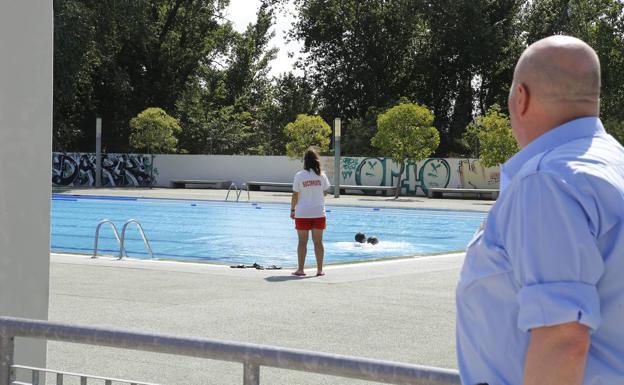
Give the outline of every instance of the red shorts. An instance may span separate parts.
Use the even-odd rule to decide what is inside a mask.
[[[295,218],[295,228],[298,230],[310,230],[314,229],[323,230],[326,228],[326,217],[320,217],[318,218]]]

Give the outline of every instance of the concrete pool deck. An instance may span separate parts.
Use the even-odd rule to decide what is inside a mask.
[[[117,260],[102,258],[94,260],[84,256],[51,254],[50,320],[287,347],[442,367],[455,368],[454,319],[454,291],[463,257],[462,253],[447,255],[328,266],[324,277],[293,278],[288,270],[232,269],[226,266],[161,261]],[[54,342],[48,343],[48,368],[175,385],[242,384],[242,365],[231,363]],[[344,195],[338,199],[328,196],[326,204],[488,211],[493,201],[432,200],[422,197],[402,198],[398,201],[383,197]],[[224,190],[114,189],[66,190],[68,194],[116,195],[170,198],[224,200]],[[261,384],[363,384],[367,382],[278,369],[261,368]],[[289,193],[252,192],[252,201],[288,203]],[[309,261],[308,273],[314,273],[313,256]]]
[[[395,201],[394,197],[359,195],[342,195],[338,198],[334,198],[330,193],[326,197],[326,205],[362,206],[371,207],[435,209],[452,210],[463,210],[487,212],[495,202],[490,200],[446,199],[433,199],[419,196],[399,197]],[[127,196],[147,198],[156,198],[224,201],[228,190],[212,189],[177,189],[155,188],[151,189],[143,188],[101,188],[97,189],[89,188],[54,188],[52,192],[62,194],[120,196]],[[254,202],[279,203],[290,203],[291,193],[286,192],[250,191],[250,200]],[[247,202],[247,192],[243,191],[240,197],[240,202]],[[231,191],[229,200],[232,204],[235,199],[235,192]]]

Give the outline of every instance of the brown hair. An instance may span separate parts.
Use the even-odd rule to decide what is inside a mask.
[[[319,157],[318,153],[314,147],[309,147],[306,151],[304,157],[304,169],[308,171],[311,169],[318,175],[321,175],[321,166]]]

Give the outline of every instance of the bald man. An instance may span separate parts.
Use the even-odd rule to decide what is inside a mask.
[[[512,131],[522,150],[501,167],[501,195],[491,210],[483,227],[469,244],[457,289],[457,345],[459,369],[464,384],[524,385],[591,385],[624,384],[624,148],[604,130],[599,118],[600,66],[596,53],[584,42],[568,36],[554,36],[539,41],[527,48],[518,61],[508,101]]]

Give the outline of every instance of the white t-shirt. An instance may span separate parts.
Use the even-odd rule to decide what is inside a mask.
[[[330,183],[325,173],[321,171],[321,175],[317,175],[313,170],[303,170],[295,174],[293,184],[293,191],[298,192],[298,200],[295,209],[295,218],[319,218],[325,216],[324,197],[324,191],[330,187]]]

